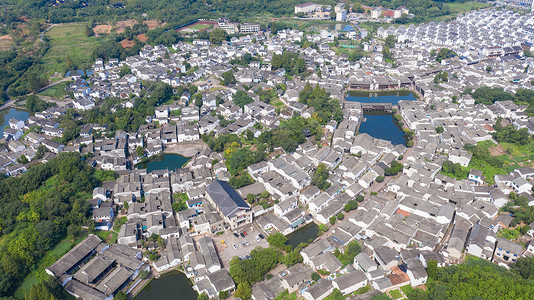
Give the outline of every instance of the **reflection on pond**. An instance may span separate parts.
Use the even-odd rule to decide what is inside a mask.
[[[188,162],[190,158],[185,157],[177,154],[163,154],[150,159],[148,162],[138,164],[136,168],[141,169],[146,168],[148,173],[155,170],[170,170],[174,171],[176,168],[180,168]]]
[[[178,271],[173,271],[162,275],[159,279],[154,279],[146,286],[143,289],[135,298],[135,300],[143,300],[166,299],[195,300],[197,299],[198,295],[196,291],[192,288],[191,281],[182,273]]]
[[[318,237],[319,228],[314,222],[311,223],[300,228],[295,231],[287,236],[288,241],[287,244],[293,246],[291,247],[296,248],[299,244],[304,243],[309,243],[314,240]]]

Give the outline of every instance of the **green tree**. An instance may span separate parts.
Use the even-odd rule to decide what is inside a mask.
[[[231,85],[229,84],[234,84],[237,82],[235,77],[234,74],[233,70],[229,70],[229,71],[223,73],[222,76],[223,80],[222,84],[226,86]]]
[[[436,279],[437,274],[438,270],[437,265],[437,261],[433,260],[430,260],[427,264],[427,273],[429,277],[429,278]]]
[[[530,257],[521,257],[512,265],[512,269],[519,274],[522,278],[527,279],[534,279],[534,258]]]
[[[216,28],[209,34],[209,38],[210,42],[216,45],[221,45],[224,41],[228,40],[228,36],[229,37],[227,32],[221,29],[217,28]]]
[[[344,210],[346,212],[348,212],[352,210],[357,209],[358,205],[358,201],[353,199],[354,200],[350,200],[346,205],[345,203]]]
[[[238,90],[234,96],[233,97],[233,101],[235,104],[243,109],[245,105],[246,105],[253,102],[253,100],[246,92],[242,90]]]
[[[385,40],[385,42],[386,46],[390,48],[394,48],[396,43],[396,37],[393,35],[388,35]]]
[[[124,76],[132,73],[131,68],[127,66],[124,66],[120,69],[119,74],[120,77],[124,77]]]
[[[144,148],[142,146],[138,146],[136,149],[136,153],[138,157],[142,157],[145,153],[144,152]]]
[[[344,218],[344,214],[340,212],[341,213],[337,214],[336,218],[339,220],[343,220]]]
[[[321,278],[319,274],[317,272],[313,272],[311,275],[311,279],[315,281],[317,281]]]
[[[209,300],[209,296],[204,292],[202,294],[198,295],[197,300]]]
[[[67,71],[68,70],[75,70],[76,68],[75,64],[74,63],[70,57],[71,56],[67,55],[66,62]]]
[[[85,35],[88,37],[90,37],[94,35],[94,32],[92,28],[87,25],[86,24],[85,31]]]
[[[440,134],[444,132],[444,130],[443,126],[439,126],[435,128],[436,132],[436,133]]]
[[[253,204],[255,201],[256,197],[257,196],[251,193],[248,193],[246,197],[248,202],[251,204]]]
[[[272,234],[267,237],[268,244],[279,249],[284,249],[287,242],[287,237],[285,237],[282,233],[278,232],[277,232],[273,234]]]
[[[115,296],[113,299],[118,300],[127,300],[128,298],[126,294],[122,291],[119,291]]]
[[[201,108],[203,105],[203,99],[202,94],[196,94],[194,98],[195,98],[195,103],[194,101],[195,106],[198,106],[196,107]]]
[[[380,183],[384,181],[384,177],[382,176],[377,176],[375,180],[376,180],[376,182]]]
[[[311,184],[316,186],[320,189],[322,190],[326,190],[331,184],[327,181],[329,176],[330,171],[329,170],[326,166],[326,165],[322,163],[320,164],[319,164],[312,178]]]
[[[240,299],[246,300],[250,299],[252,293],[251,288],[249,284],[245,282],[238,284],[238,286],[235,293],[235,297],[242,298]]]

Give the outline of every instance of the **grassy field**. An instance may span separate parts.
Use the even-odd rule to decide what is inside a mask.
[[[403,286],[400,288],[403,292],[405,295],[409,295],[413,290],[413,287],[412,289],[411,285],[408,284],[408,285]]]
[[[488,3],[477,2],[471,1],[473,2],[467,2],[463,3],[457,2],[447,3],[450,9],[451,13],[460,13],[472,10],[480,9],[485,8],[492,6],[492,4]]]
[[[62,241],[52,249],[47,252],[40,261],[35,270],[28,275],[16,291],[14,295],[16,299],[24,299],[24,295],[30,291],[31,286],[47,276],[50,276],[46,273],[45,269],[54,263],[58,259],[70,250],[77,244],[83,240],[88,235],[85,235],[73,241],[65,239]]]
[[[63,98],[66,94],[65,88],[69,86],[70,82],[64,82],[57,84],[39,93],[39,95],[48,96],[48,97],[57,98]]]
[[[106,243],[109,244],[116,243],[117,241],[118,235],[116,232],[112,231],[97,231],[96,235]]]
[[[63,74],[66,70],[67,55],[69,56],[75,65],[79,68],[90,65],[91,63],[91,55],[93,51],[99,44],[103,38],[94,37],[87,37],[85,34],[85,24],[79,24],[72,23],[66,24],[58,25],[50,29],[45,35],[50,40],[50,48],[42,59],[46,74],[50,76],[55,72]]]
[[[398,299],[403,298],[403,297],[400,291],[396,289],[395,290],[391,290],[389,293],[392,298],[394,299]]]
[[[492,5],[493,4],[472,1],[470,2],[460,3],[456,2],[452,3],[447,3],[450,9],[450,14],[436,18],[432,21],[441,21],[448,20],[452,18],[454,18],[459,14],[468,12],[472,10],[476,10],[484,8],[491,7]]]

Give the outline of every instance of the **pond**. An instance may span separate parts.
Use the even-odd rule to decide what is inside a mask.
[[[318,237],[319,227],[314,222],[311,223],[300,228],[295,231],[287,236],[288,242],[287,240],[287,244],[293,246],[291,247],[296,248],[299,244],[304,243],[310,243],[310,240],[314,240]]]
[[[180,168],[188,162],[190,158],[185,157],[181,155],[175,154],[163,154],[150,159],[148,162],[138,164],[137,167],[139,169],[146,168],[147,172],[150,172],[156,170],[164,170],[166,169],[174,171],[175,169]]]
[[[375,112],[366,112],[363,116],[364,119],[361,124],[359,130],[360,133],[366,133],[375,138],[377,138],[390,141],[393,145],[402,144],[406,146],[407,138],[404,132],[395,119],[394,119],[392,114],[383,113]]]
[[[2,125],[0,129],[0,138],[3,137],[4,128],[5,126],[9,126],[9,120],[13,118],[15,118],[19,120],[27,121],[29,117],[29,113],[26,111],[20,110],[13,108],[12,108],[0,111],[0,123],[2,123]]]
[[[354,91],[350,91],[346,98],[347,101],[351,101],[363,103],[390,103],[397,106],[399,100],[417,100],[413,93],[409,91],[397,91],[375,92],[376,93],[368,92]]]
[[[392,114],[377,111],[375,112],[369,112],[367,111],[363,113],[363,118],[358,132],[362,133],[366,133],[376,138],[390,141],[393,145],[402,144],[406,146],[408,140],[402,128],[394,118]],[[403,90],[398,91],[372,92],[354,91],[350,91],[346,98],[347,101],[351,101],[363,103],[390,103],[393,105],[397,105],[400,100],[406,100],[413,101],[418,100],[411,91]]]
[[[154,279],[146,286],[143,289],[135,298],[135,300],[171,299],[188,300],[197,300],[198,294],[192,287],[191,281],[182,273],[178,271],[173,271],[162,275],[159,279]]]

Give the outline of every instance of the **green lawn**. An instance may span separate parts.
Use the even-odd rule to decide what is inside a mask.
[[[492,4],[488,3],[476,2],[472,1],[474,2],[467,2],[463,3],[457,2],[447,3],[448,7],[449,6],[451,14],[452,13],[460,13],[478,9],[485,8],[492,6]]]
[[[413,289],[409,284],[401,287],[400,288],[405,295],[408,296],[412,291],[413,293]]]
[[[69,56],[75,65],[79,68],[91,65],[91,55],[93,51],[101,42],[105,38],[99,37],[87,37],[85,33],[85,24],[70,23],[58,25],[49,30],[45,35],[50,40],[50,48],[44,56],[42,60],[45,71],[47,75],[51,75],[55,72],[64,73],[66,70],[66,65],[67,55]]]
[[[108,244],[116,243],[117,241],[118,235],[116,232],[112,231],[97,231],[95,235],[96,235],[101,239]]]
[[[391,297],[393,297],[393,299],[398,299],[403,298],[403,297],[400,291],[396,289],[394,290],[392,290],[389,292]]]
[[[69,87],[70,82],[64,82],[57,84],[39,93],[39,95],[46,96],[54,98],[62,98],[67,95],[66,94],[65,88]]]
[[[18,299],[24,299],[24,295],[30,291],[31,286],[35,283],[39,282],[40,280],[49,276],[46,272],[45,269],[54,263],[58,259],[70,250],[77,244],[83,240],[88,235],[84,235],[76,240],[74,242],[66,239],[63,240],[52,249],[50,250],[43,256],[38,264],[36,269],[26,276],[22,283],[16,291],[14,297]]]

